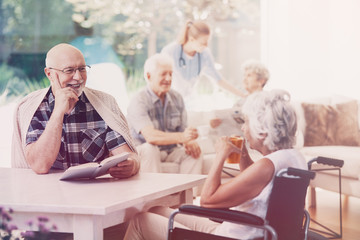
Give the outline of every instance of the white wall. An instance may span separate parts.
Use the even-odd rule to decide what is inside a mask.
[[[217,34],[218,38],[217,51],[213,52],[215,56],[215,60],[222,65],[221,73],[226,80],[234,84],[235,86],[240,87],[241,83],[242,76],[241,67],[240,67],[242,63],[249,59],[260,59],[260,31],[259,26],[255,20],[254,23],[241,23],[237,22],[235,23],[231,22],[227,22],[217,23],[218,28],[223,29],[222,34]]]
[[[290,91],[294,99],[312,98],[318,96],[325,96],[331,94],[339,94],[360,99],[360,1],[355,0],[262,0],[262,28],[261,57],[270,69],[271,77],[267,89],[280,88]]]

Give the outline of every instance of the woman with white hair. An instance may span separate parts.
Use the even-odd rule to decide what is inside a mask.
[[[267,67],[262,63],[259,61],[252,59],[250,59],[246,61],[241,65],[242,75],[243,73],[242,83],[243,87],[247,92],[248,95],[257,91],[262,91],[264,87],[268,81],[270,77],[269,71]]]
[[[241,97],[233,106],[228,112],[220,111],[222,113],[218,114],[215,110],[215,115],[220,115],[210,120],[210,125],[213,130],[211,131],[213,135],[218,136],[222,136],[224,135],[229,136],[229,134],[234,134],[234,126],[238,129],[235,133],[241,135],[242,135],[241,128],[243,122],[243,118],[242,107],[247,97]],[[259,61],[254,59],[250,59],[245,61],[241,66],[243,76],[242,79],[242,88],[246,91],[246,96],[262,90],[268,81],[270,76],[269,71],[265,65]],[[235,122],[230,121],[226,121],[227,118],[234,118]]]
[[[293,146],[295,142],[295,134],[297,127],[296,114],[289,102],[290,97],[287,92],[279,90],[256,92],[248,97],[243,107],[243,111],[245,115],[245,122],[243,126],[244,135],[249,147],[261,152],[264,157],[254,162],[249,155],[245,143],[241,150],[230,142],[229,137],[220,138],[216,146],[216,157],[203,187],[200,203],[202,207],[213,208],[230,208],[254,214],[264,218],[267,210],[269,196],[272,188],[274,176],[282,169],[290,167],[307,169],[305,158]],[[166,239],[168,218],[172,212],[171,208],[155,207],[148,212],[137,215],[129,224],[125,239]],[[206,219],[185,215],[178,215],[174,226],[236,238],[245,239],[259,237],[263,234],[263,231],[227,222],[219,223]],[[231,152],[241,153],[240,173],[229,181],[221,184],[221,173],[225,161]]]

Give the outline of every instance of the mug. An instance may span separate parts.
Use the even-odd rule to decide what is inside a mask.
[[[226,160],[227,163],[239,163],[241,159],[241,154],[233,152],[232,153],[231,152]],[[241,149],[243,144],[244,139],[242,137],[236,136],[234,137],[230,137],[230,141],[237,147]]]

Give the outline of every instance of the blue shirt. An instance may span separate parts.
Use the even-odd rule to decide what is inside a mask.
[[[216,81],[220,81],[222,77],[218,71],[216,70],[214,61],[211,53],[209,48],[205,48],[201,53],[197,53],[193,56],[189,56],[183,52],[181,44],[174,42],[162,48],[162,52],[168,55],[174,59],[174,63],[173,80],[172,87],[181,94],[184,98],[190,95],[198,77],[200,74],[204,74],[208,76]]]

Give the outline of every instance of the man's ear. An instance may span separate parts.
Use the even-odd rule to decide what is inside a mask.
[[[49,68],[44,68],[44,72],[46,76],[49,80],[51,85],[52,85],[53,81],[51,74],[51,72]]]
[[[47,78],[51,81],[50,77],[51,73],[49,69],[45,67],[44,70],[44,72]]]
[[[45,67],[44,70],[45,75],[48,77],[49,77],[50,73],[49,69]]]
[[[147,71],[146,76],[148,81],[150,81],[151,74],[148,72]]]

